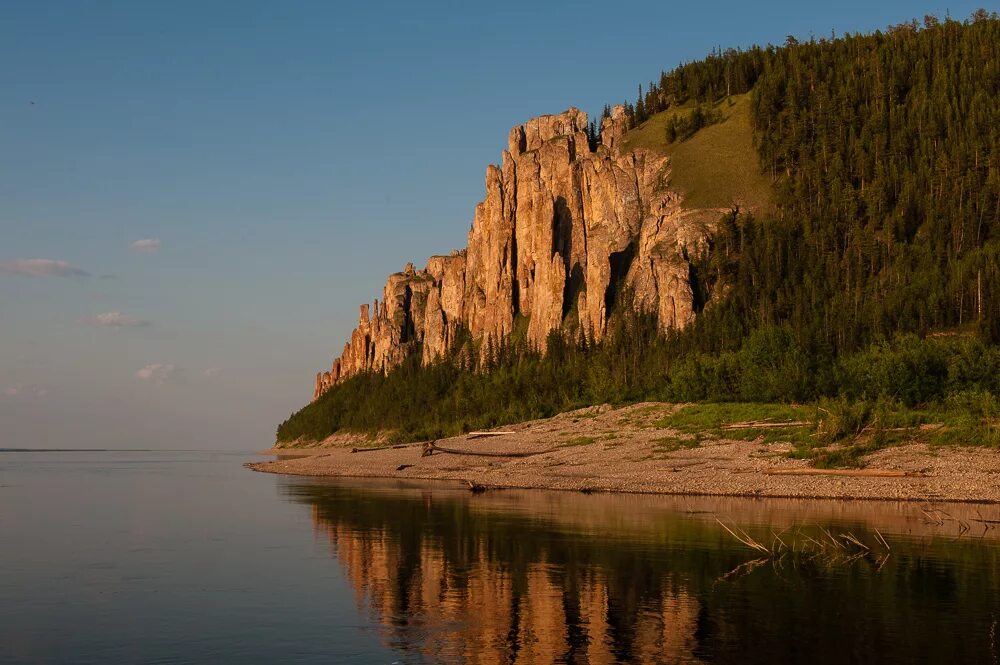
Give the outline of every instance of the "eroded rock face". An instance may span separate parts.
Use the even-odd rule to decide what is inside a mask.
[[[417,270],[412,265],[388,278],[381,303],[361,306],[359,325],[329,371],[316,374],[313,399],[343,380],[364,371],[386,371],[399,364],[419,343],[425,365],[445,356],[461,327],[476,341],[500,341],[512,333],[517,316],[527,317],[528,342],[542,350],[552,330],[583,330],[598,340],[604,335],[613,295],[626,288],[634,294],[636,305],[657,314],[662,330],[685,327],[695,316],[693,294],[689,279],[690,261],[702,251],[719,210],[682,210],[680,197],[668,189],[669,162],[666,157],[646,151],[622,152],[626,114],[619,106],[602,123],[602,144],[592,153],[586,137],[587,115],[574,107],[561,114],[537,117],[512,129],[499,166],[488,166],[485,179],[486,196],[476,207],[466,249],[430,259],[425,269]]]

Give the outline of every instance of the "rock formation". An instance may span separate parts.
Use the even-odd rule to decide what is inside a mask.
[[[512,333],[517,316],[527,318],[527,341],[540,350],[552,330],[582,330],[597,340],[603,336],[615,295],[629,288],[637,305],[657,314],[662,330],[685,327],[695,315],[688,260],[703,251],[711,226],[721,210],[683,210],[680,196],[669,190],[669,158],[648,150],[624,151],[625,113],[620,106],[602,121],[601,144],[591,151],[586,133],[587,115],[574,107],[561,114],[537,117],[512,129],[499,166],[490,165],[486,171],[484,200],[477,205],[466,249],[430,259],[422,271],[411,266],[389,277],[380,302],[361,306],[360,323],[329,371],[316,374],[314,399],[344,379],[364,371],[386,371],[398,365],[417,344],[422,344],[422,362],[429,363],[446,354],[461,326],[475,341],[502,340]]]

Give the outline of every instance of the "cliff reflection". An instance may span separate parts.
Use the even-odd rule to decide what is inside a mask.
[[[308,481],[290,481],[283,491],[311,508],[313,522],[352,584],[359,610],[380,626],[385,640],[406,661],[474,663],[589,663],[792,662],[811,661],[931,662],[935,653],[951,662],[993,662],[998,561],[995,546],[962,542],[945,561],[927,551],[927,542],[898,545],[899,552],[887,565],[859,562],[844,570],[825,570],[821,562],[776,562],[740,569],[752,557],[699,511],[649,510],[650,500],[519,493],[476,496],[447,489],[367,487]],[[955,623],[955,645],[928,638]]]
[[[407,498],[384,494],[375,502],[344,495],[338,487],[293,487],[298,497],[310,500],[315,527],[329,539],[332,550],[354,587],[357,601],[384,629],[389,644],[402,652],[462,663],[527,663],[698,662],[693,654],[699,607],[678,577],[667,570],[655,570],[607,542],[598,547],[570,534],[551,532],[540,537],[541,522],[524,524],[510,516],[477,514],[463,495],[427,491]]]

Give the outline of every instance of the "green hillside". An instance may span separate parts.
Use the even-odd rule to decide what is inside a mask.
[[[694,111],[696,104],[692,102],[657,113],[627,133],[623,144],[625,149],[646,148],[671,156],[671,188],[684,195],[683,205],[688,208],[729,208],[735,206],[760,214],[771,210],[771,179],[762,173],[753,143],[750,95],[741,93],[706,106],[720,117],[719,121],[701,129],[688,139],[667,142],[667,125],[671,120],[684,118]]]

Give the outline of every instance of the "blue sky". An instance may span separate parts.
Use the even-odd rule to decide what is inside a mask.
[[[723,48],[874,29],[929,13],[965,18],[981,3],[916,2],[760,3],[456,2],[57,2],[6,0],[0,23],[0,447],[265,448],[278,422],[311,397],[312,376],[336,355],[356,321],[357,305],[379,295],[387,273],[463,245],[488,163],[497,161],[511,125],[574,105],[594,114],[606,103],[634,98],[637,85],[678,63]]]

